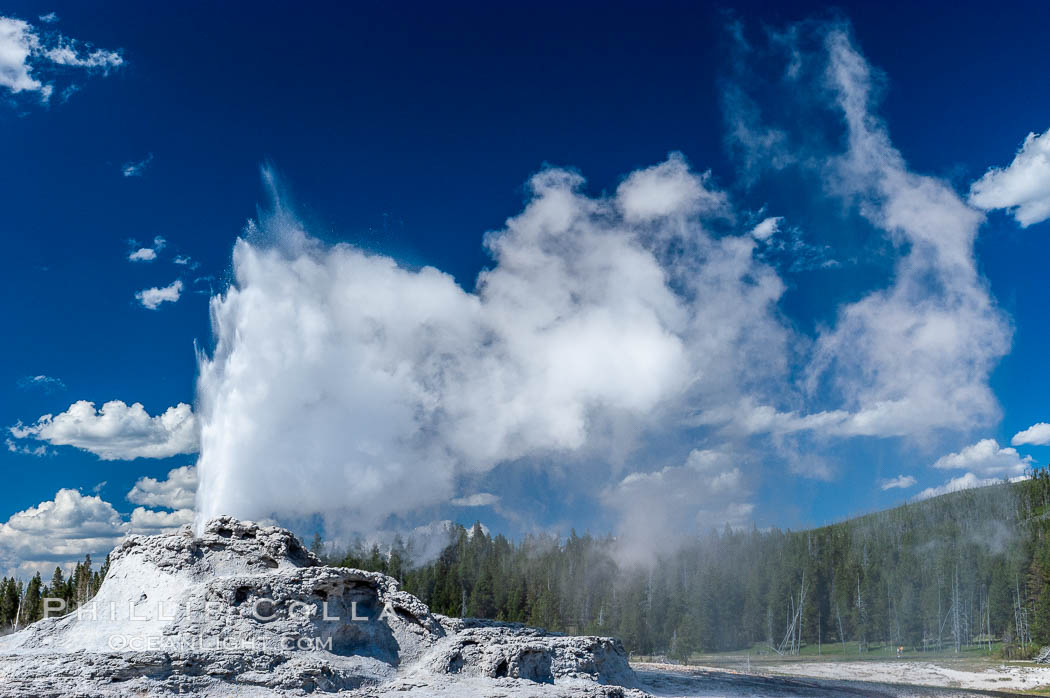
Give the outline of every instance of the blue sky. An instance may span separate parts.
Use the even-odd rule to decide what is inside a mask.
[[[716,371],[734,375],[731,386],[712,382],[698,367],[715,326],[674,332],[689,356],[685,392],[666,387],[651,397],[624,377],[645,377],[644,362],[602,385],[581,384],[586,422],[580,439],[552,437],[565,424],[516,424],[506,442],[482,454],[453,434],[408,455],[448,454],[431,481],[409,467],[411,479],[439,494],[350,511],[393,530],[448,518],[508,531],[587,529],[602,532],[636,526],[669,489],[697,494],[667,507],[666,525],[687,529],[723,521],[800,527],[892,505],[970,474],[968,485],[1048,462],[1050,448],[1027,442],[1009,452],[1014,434],[1049,419],[1045,271],[1050,225],[1039,210],[1050,198],[1045,162],[1050,144],[1036,139],[1014,160],[1026,137],[1050,129],[1043,3],[938,7],[756,3],[702,7],[692,3],[508,6],[410,4],[388,9],[343,5],[300,12],[280,4],[8,4],[1,39],[30,51],[0,66],[0,228],[6,245],[0,287],[6,330],[0,365],[0,421],[6,430],[0,508],[0,567],[19,570],[103,548],[126,530],[151,531],[186,520],[193,477],[168,472],[195,463],[199,410],[197,347],[212,357],[216,340],[207,303],[233,280],[232,248],[253,218],[259,230],[243,259],[258,259],[265,279],[243,268],[242,288],[260,290],[262,305],[223,306],[249,336],[281,293],[304,293],[298,316],[273,315],[275,337],[316,301],[329,321],[335,312],[311,286],[268,286],[297,252],[286,245],[289,226],[321,242],[307,253],[342,274],[329,246],[339,243],[396,261],[406,269],[439,268],[469,295],[481,270],[509,267],[487,251],[482,238],[516,216],[531,231],[529,178],[551,165],[581,174],[587,201],[619,201],[612,227],[634,225],[625,183],[696,187],[725,203],[687,212],[711,240],[754,239],[746,284],[767,273],[784,287],[754,322],[732,325],[764,347],[721,346]],[[935,255],[971,254],[977,275],[945,303],[959,311],[918,323],[955,333],[956,354],[923,353],[905,366],[875,355],[872,318],[847,326],[843,310],[895,285],[904,259],[934,264],[917,253],[925,226],[967,229],[971,210],[977,238]],[[253,462],[210,465],[216,505],[249,515],[282,514],[266,487],[229,495],[215,481],[279,475],[302,464],[261,462],[275,447],[262,439]],[[274,390],[287,401],[263,418],[248,410],[237,423],[311,435],[309,444],[286,438],[284,444],[327,464],[332,453],[317,449],[339,420],[297,424],[307,393]],[[240,384],[229,381],[230,362],[259,349],[245,346],[242,354],[215,355],[216,387],[206,425],[228,427],[214,448],[236,447],[230,395],[248,385],[277,386],[281,371],[264,362]],[[884,225],[893,201],[916,188],[918,175],[929,176],[961,202],[941,219],[925,220],[926,203],[903,228]],[[872,429],[856,427],[858,415],[906,392],[919,412],[960,415]],[[307,531],[321,517],[334,536],[347,532],[331,499],[303,496],[283,518]],[[86,400],[98,407],[112,400],[142,404],[145,415],[113,407],[105,424],[82,409],[67,431],[38,421]],[[871,92],[860,133],[844,127],[843,95],[860,88]],[[937,309],[937,288],[920,271],[904,305]],[[373,398],[353,382],[331,408],[369,411]],[[262,166],[276,172],[288,217],[272,216]],[[861,54],[871,72],[834,86],[827,75]],[[756,429],[744,406],[770,406],[780,426]],[[376,307],[415,278],[367,289]],[[336,360],[288,373],[312,381],[319,370],[350,371]],[[707,306],[669,282],[672,295],[705,318]],[[462,385],[437,395],[448,412],[470,392]],[[828,37],[839,31],[850,45],[835,64]],[[534,409],[556,415],[562,405],[546,390]],[[902,309],[888,302],[869,308],[879,322]],[[727,486],[725,511],[704,498]],[[442,328],[455,327],[456,307],[442,309]],[[676,212],[663,212],[652,228],[670,228]],[[749,361],[785,364],[753,373]],[[286,255],[266,268],[266,248]],[[903,176],[903,194],[884,185]],[[824,414],[829,421],[785,424]],[[981,177],[1016,164],[995,180]]]

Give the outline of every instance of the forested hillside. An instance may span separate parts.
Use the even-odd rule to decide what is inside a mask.
[[[45,616],[44,598],[60,599],[65,602],[64,610],[71,611],[90,600],[98,590],[109,568],[108,556],[99,570],[93,570],[92,558],[88,554],[83,561],[77,563],[72,574],[65,576],[61,568],[57,566],[49,583],[44,583],[39,572],[26,583],[14,577],[0,579],[0,634],[27,625]],[[60,605],[54,604],[52,608],[57,609]]]
[[[917,649],[955,649],[1002,640],[1015,654],[1050,641],[1050,528],[1047,517],[1050,477],[1043,470],[1024,482],[963,491],[809,531],[711,531],[649,568],[617,564],[615,540],[572,533],[564,540],[532,536],[514,544],[501,535],[489,537],[479,524],[470,531],[458,526],[453,541],[433,563],[410,569],[405,549],[397,544],[390,551],[354,549],[334,563],[389,572],[438,612],[524,622],[555,630],[616,635],[634,652],[684,657],[693,652],[741,649],[759,642],[787,654],[809,644],[856,641],[861,650],[871,643],[891,643]]]

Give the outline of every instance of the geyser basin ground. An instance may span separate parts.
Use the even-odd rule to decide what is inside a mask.
[[[187,528],[173,534],[129,537],[111,553],[111,569],[93,602],[64,617],[45,619],[0,640],[0,696],[129,695],[294,695],[318,692],[376,693],[413,691],[452,695],[553,695],[580,696],[641,695],[620,643],[613,638],[560,636],[520,625],[439,616],[386,575],[350,569],[325,567],[287,530],[222,517],[209,521],[199,538]]]

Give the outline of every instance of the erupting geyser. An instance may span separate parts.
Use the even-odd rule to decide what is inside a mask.
[[[703,222],[726,215],[726,198],[676,155],[660,165],[631,174],[611,198],[588,198],[578,174],[546,169],[531,180],[532,198],[522,214],[485,239],[495,265],[480,274],[474,292],[464,291],[452,277],[433,268],[406,269],[391,259],[344,244],[326,246],[310,238],[279,203],[233,247],[233,285],[211,303],[215,349],[199,358],[198,409],[202,428],[199,467],[198,524],[220,514],[283,520],[321,513],[330,530],[376,531],[390,515],[408,516],[451,499],[458,475],[483,473],[498,465],[546,453],[591,455],[587,468],[604,468],[603,478],[617,480],[624,444],[639,443],[638,435],[665,429],[719,389],[720,399],[740,381],[740,366],[752,374],[782,371],[781,351],[787,334],[772,317],[782,286],[774,270],[752,256],[756,243],[750,235],[713,237]],[[724,523],[723,511],[712,502],[712,518]]]

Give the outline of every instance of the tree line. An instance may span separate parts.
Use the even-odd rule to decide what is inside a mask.
[[[502,535],[490,536],[480,524],[453,527],[451,543],[432,562],[416,567],[409,565],[410,552],[399,539],[385,549],[356,545],[328,563],[389,573],[438,613],[521,622],[563,632],[619,636],[631,652],[686,658],[693,653],[761,648],[780,653],[798,653],[804,646],[852,642],[858,651],[885,644],[921,650],[955,651],[1002,642],[1013,654],[1027,654],[1050,640],[1050,477],[1044,469],[1025,481],[957,492],[807,531],[722,529],[697,536],[651,565],[634,565],[618,560],[615,538],[571,534],[566,538],[530,535],[514,543]]]
[[[44,584],[39,571],[27,582],[13,577],[0,579],[0,634],[16,630],[44,617],[46,611],[44,599],[62,599],[65,603],[63,612],[69,612],[88,602],[97,592],[109,569],[108,555],[99,570],[95,570],[89,553],[83,561],[77,563],[70,575],[66,576],[61,567],[57,565],[49,584]]]

